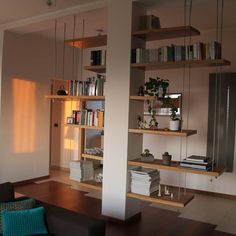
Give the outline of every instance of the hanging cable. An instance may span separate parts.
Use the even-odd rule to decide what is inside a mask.
[[[54,29],[54,79],[56,79],[57,75],[57,20],[55,20]]]
[[[64,29],[63,44],[63,63],[62,74],[63,76],[62,77],[64,81],[65,75],[65,46],[66,32],[66,23],[64,23]]]
[[[72,78],[75,79],[76,79],[75,72],[75,63],[74,65],[75,61],[75,32],[76,20],[76,16],[74,16],[73,19],[73,45],[72,43],[73,48],[72,51],[73,49],[72,54]]]

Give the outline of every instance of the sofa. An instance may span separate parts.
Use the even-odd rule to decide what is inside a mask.
[[[93,218],[82,214],[65,209],[36,200],[35,207],[43,206],[45,210],[45,220],[48,231],[48,234],[43,234],[43,235],[66,236],[104,236],[106,227],[105,221],[98,219]],[[14,199],[14,188],[13,184],[8,182],[9,183],[0,184],[0,202],[7,202],[18,201],[26,198]],[[36,235],[38,234],[33,234]]]

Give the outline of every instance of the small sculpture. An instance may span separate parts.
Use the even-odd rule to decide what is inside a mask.
[[[171,160],[172,156],[171,154],[170,156],[168,152],[165,152],[162,156],[163,160],[162,161],[163,165],[170,165],[171,164]]]
[[[141,161],[148,162],[153,162],[154,160],[154,155],[150,153],[149,149],[145,149],[143,153],[139,156],[141,156]]]

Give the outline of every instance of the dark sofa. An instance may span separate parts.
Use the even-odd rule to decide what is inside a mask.
[[[46,235],[63,236],[105,236],[105,221],[97,219],[75,212],[42,202],[36,200],[36,207],[43,206],[46,211],[45,218],[49,233]],[[6,202],[14,200],[14,186],[10,183],[0,184],[0,202]]]

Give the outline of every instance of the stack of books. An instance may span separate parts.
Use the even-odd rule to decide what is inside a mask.
[[[208,157],[203,156],[199,156],[193,155],[191,156],[186,158],[182,161],[180,162],[180,166],[183,167],[191,168],[201,170],[211,170],[212,168],[212,159]]]
[[[138,168],[130,171],[131,173],[131,192],[148,196],[152,195],[150,194],[154,192],[155,192],[159,189],[160,179],[160,173],[158,170],[154,169],[148,169],[141,167]]]
[[[70,161],[70,179],[73,180],[80,181],[78,182],[92,180],[94,179],[94,171],[93,162],[91,161],[85,160],[81,160],[79,161]]]

